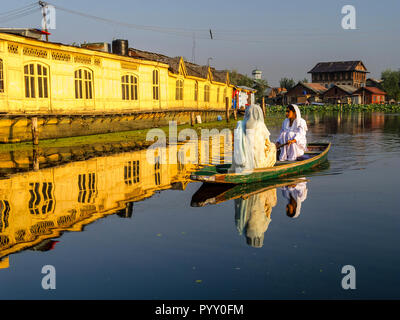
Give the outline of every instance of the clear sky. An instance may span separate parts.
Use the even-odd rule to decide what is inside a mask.
[[[240,1],[204,0],[200,1],[186,0],[160,0],[144,1],[126,0],[100,1],[88,0],[50,0],[56,7],[56,29],[51,31],[50,41],[66,43],[99,42],[110,42],[116,38],[129,39],[129,46],[144,50],[162,53],[171,56],[182,56],[189,60],[192,60],[192,51],[195,37],[195,63],[206,64],[211,56],[210,65],[218,69],[234,69],[249,76],[255,67],[263,71],[263,77],[273,86],[277,86],[281,77],[290,77],[299,80],[311,77],[306,73],[319,61],[362,60],[370,72],[367,76],[379,78],[381,71],[387,68],[400,69],[400,17],[400,0],[336,0],[285,0],[278,1],[256,0]],[[2,13],[36,2],[29,0],[2,1],[0,12],[0,27],[41,27],[41,12],[38,10],[29,15],[9,21],[5,20]],[[356,8],[356,30],[344,30],[341,26],[343,15],[340,10],[348,3]],[[102,22],[66,12],[60,8],[68,9],[129,24],[129,26]],[[139,26],[147,26],[163,32],[145,30]],[[212,29],[213,39],[210,39],[209,29]]]

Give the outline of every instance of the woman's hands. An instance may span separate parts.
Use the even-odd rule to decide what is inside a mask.
[[[290,145],[297,142],[296,139],[291,139],[293,140],[288,140],[288,145]]]

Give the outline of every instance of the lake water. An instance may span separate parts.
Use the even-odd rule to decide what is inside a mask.
[[[400,170],[400,114],[371,113],[317,114],[305,115],[309,125],[308,142],[332,142],[328,165],[289,183],[260,186],[260,192],[241,199],[222,201],[216,204],[194,203],[191,199],[202,185],[187,179],[196,166],[178,163],[174,165],[147,164],[145,151],[117,148],[117,154],[107,146],[82,149],[43,150],[37,153],[26,151],[1,154],[0,205],[0,269],[0,299],[297,299],[400,298],[400,258],[398,247],[400,240],[400,197],[399,192]],[[43,265],[53,265],[56,271],[56,290],[43,290],[41,284],[43,276],[41,272]],[[356,289],[343,290],[341,283],[344,276],[341,272],[344,265],[355,266]],[[300,207],[295,218],[288,215],[287,204]],[[280,128],[269,126],[274,141]],[[35,158],[41,169],[32,170]]]

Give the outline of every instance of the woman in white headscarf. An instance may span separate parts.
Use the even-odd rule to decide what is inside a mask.
[[[277,203],[276,187],[274,188],[251,196],[245,199],[240,198],[235,200],[235,221],[237,229],[241,236],[245,231],[246,240],[247,244],[253,247],[260,248],[263,246],[264,234],[266,232],[271,221],[271,215],[272,209]]]
[[[265,124],[263,113],[259,105],[251,105],[246,109],[243,121],[239,121],[234,135],[234,152],[232,164],[230,172],[235,172],[239,173],[245,171],[250,171],[256,168],[272,167],[276,161],[276,147],[269,139],[270,133]]]
[[[284,120],[280,134],[276,142],[276,147],[280,149],[280,153],[279,160],[282,161],[288,160],[291,161],[295,160],[299,157],[303,156],[306,149],[307,142],[306,137],[306,133],[308,129],[306,122],[301,116],[300,110],[297,105],[293,104],[287,107],[286,112],[286,119]]]
[[[282,193],[283,197],[287,199],[288,203],[286,207],[286,212],[288,216],[292,218],[296,218],[300,215],[301,211],[301,206],[302,202],[306,200],[307,196],[307,187],[306,182],[300,182],[299,184],[286,186],[282,188]]]

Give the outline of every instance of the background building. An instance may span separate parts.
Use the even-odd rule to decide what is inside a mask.
[[[311,73],[312,81],[314,83],[318,83],[322,85],[326,88],[332,87],[334,85],[349,85],[358,88],[365,86],[366,82],[366,74],[368,72],[365,66],[362,61],[359,60],[357,61],[324,62],[317,63],[315,67],[307,73]]]

